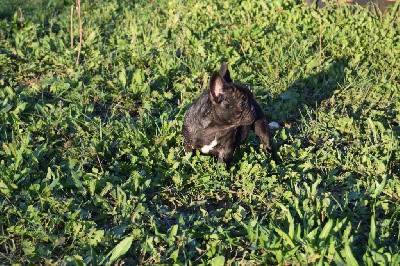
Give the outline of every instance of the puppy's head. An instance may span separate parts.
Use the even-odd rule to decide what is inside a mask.
[[[250,100],[252,96],[248,90],[241,86],[234,84],[227,69],[226,64],[222,64],[220,71],[213,74],[210,81],[210,97],[212,104],[212,110],[214,117],[218,123],[226,125],[233,125],[238,126],[249,125],[253,123],[255,119],[255,111]]]

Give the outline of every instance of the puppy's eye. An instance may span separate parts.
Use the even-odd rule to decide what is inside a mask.
[[[226,102],[226,104],[225,102],[222,106],[226,109],[231,109],[232,107],[232,105],[231,104]]]

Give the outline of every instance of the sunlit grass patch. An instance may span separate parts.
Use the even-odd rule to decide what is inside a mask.
[[[0,2],[0,89],[0,260],[1,264],[170,264],[251,264],[396,265],[400,263],[399,239],[400,151],[399,143],[400,127],[400,71],[398,67],[400,49],[398,5],[384,14],[356,6],[332,5],[316,10],[299,1],[271,2],[241,1],[131,1],[109,0],[102,3],[82,1],[83,41],[81,60],[76,65],[77,47],[71,45],[70,10],[75,1],[18,1]],[[233,76],[251,88],[270,120],[278,122],[283,127],[272,132],[279,161],[262,152],[255,136],[251,135],[234,156],[234,165],[230,170],[216,163],[215,158],[183,152],[181,130],[183,117],[190,103],[208,86],[209,76],[223,61],[227,61]],[[76,16],[73,20],[73,44],[78,42]]]

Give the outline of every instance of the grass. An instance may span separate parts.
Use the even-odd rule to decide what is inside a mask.
[[[1,2],[0,39],[0,236],[0,264],[89,265],[115,264],[240,265],[247,264],[400,265],[400,146],[400,86],[400,21],[398,4],[384,14],[372,9],[332,3],[324,9],[317,10],[298,1],[270,2],[244,1],[135,1],[110,0],[82,2],[83,42],[80,64],[76,64],[78,36],[78,18],[74,16],[74,47],[70,47],[70,8],[74,1],[40,1],[41,5],[19,2]],[[224,59],[229,63],[232,77],[251,88],[270,119],[285,126],[274,133],[274,143],[281,161],[275,162],[259,150],[257,140],[253,134],[235,155],[235,166],[228,171],[211,157],[183,153],[181,130],[183,117],[189,105],[207,86],[209,75]]]

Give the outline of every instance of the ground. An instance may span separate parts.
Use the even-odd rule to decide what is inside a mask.
[[[81,12],[83,35],[82,51],[78,65],[79,21],[74,8],[75,1],[0,2],[0,166],[0,264],[125,264],[234,265],[251,264],[284,265],[299,264],[400,265],[400,170],[399,127],[400,119],[400,24],[398,3],[384,13],[371,6],[363,7],[332,3],[320,10],[299,1],[140,1],[81,1]],[[212,157],[183,153],[181,128],[185,112],[195,98],[208,86],[209,76],[224,61],[228,62],[233,78],[250,87],[270,120],[283,126],[273,132],[278,161],[262,152],[256,137],[252,134],[235,154],[233,167],[227,170]]]

